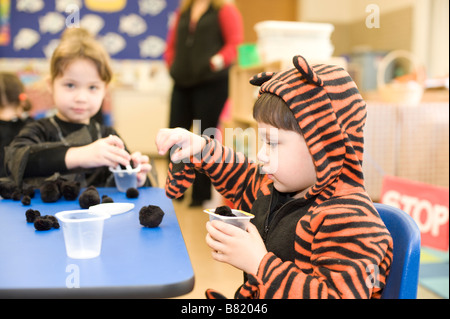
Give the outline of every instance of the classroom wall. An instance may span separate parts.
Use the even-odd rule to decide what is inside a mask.
[[[279,0],[275,1],[271,0],[235,0],[236,5],[242,14],[244,22],[244,42],[257,42],[257,35],[254,29],[254,25],[259,22],[266,20],[273,20],[298,21],[298,10],[299,0]]]
[[[387,51],[399,49],[411,50],[412,46],[413,10],[414,0],[403,0],[393,1],[377,0],[369,1],[347,0],[340,1],[324,0],[315,1],[309,0],[301,0],[298,13],[300,21],[319,22],[326,22],[334,24],[336,29],[332,36],[332,40],[335,47],[335,55],[347,54],[358,50]],[[369,17],[372,14],[376,14],[375,10],[379,10],[379,18],[377,22]],[[365,21],[369,19],[369,25]]]
[[[449,4],[448,0],[355,0],[299,0],[297,7],[298,21],[321,22],[326,22],[334,24],[336,29],[332,36],[332,40],[335,47],[335,55],[345,54],[360,50],[387,51],[399,49],[404,49],[412,52],[426,67],[430,77],[438,77],[449,76]],[[370,6],[374,6],[379,9],[379,28],[367,28],[366,21],[371,13]]]

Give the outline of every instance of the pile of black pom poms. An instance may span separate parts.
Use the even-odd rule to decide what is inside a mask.
[[[79,203],[81,208],[86,209],[91,206],[103,203],[110,203],[115,202],[108,196],[104,194],[101,198],[97,190],[94,186],[90,186],[80,194],[80,183],[75,181],[68,181],[60,177],[56,179],[45,181],[39,188],[42,202],[47,203],[52,203],[58,201],[61,197],[68,201],[75,201],[78,197]],[[16,186],[12,181],[0,182],[0,196],[4,199],[12,199],[17,201],[21,200],[23,205],[27,206],[31,204],[31,200],[35,195],[35,191],[33,187],[25,186],[21,189]],[[139,197],[139,192],[137,188],[129,188],[126,192],[126,197],[132,199]]]
[[[49,215],[41,216],[40,212],[37,210],[28,209],[25,214],[26,215],[26,219],[28,223],[34,223],[34,226],[36,230],[40,231],[44,231],[52,229],[52,228],[59,229],[60,227],[59,223],[56,217]]]
[[[44,181],[39,188],[40,192],[41,200],[46,203],[52,203],[57,201],[63,197],[69,201],[73,201],[77,199],[80,192],[80,183],[75,181],[68,181],[65,179],[60,177],[56,179]],[[0,183],[0,196],[4,199],[11,199],[17,201],[21,200],[22,204],[25,206],[31,205],[31,200],[35,195],[35,189],[31,186],[25,185],[21,188],[17,186],[14,182],[8,180]]]
[[[11,181],[4,181],[0,183],[0,196],[4,199],[11,199],[15,201],[21,201],[23,205],[27,206],[31,204],[31,200],[35,195],[35,189],[31,186],[25,185],[21,188],[17,187],[15,183]]]
[[[102,203],[113,203],[114,201],[112,198],[107,195],[103,195],[102,198]]]
[[[113,199],[107,195],[100,196],[97,189],[93,186],[87,187],[80,195],[80,183],[66,180],[59,178],[58,179],[44,182],[39,189],[41,194],[41,198],[43,202],[48,203],[56,202],[61,198],[71,201],[78,199],[81,208],[87,209],[91,206],[103,203],[114,203]],[[35,195],[34,188],[24,186],[22,190],[17,187],[11,182],[2,182],[0,185],[0,196],[5,199],[22,200],[23,205],[30,205],[32,199]],[[27,223],[33,223],[36,230],[41,231],[49,230],[53,228],[58,229],[60,226],[56,217],[49,215],[42,216],[38,210],[28,209],[25,214]],[[141,225],[145,227],[152,228],[158,227],[162,222],[164,215],[163,211],[159,206],[149,205],[141,208],[139,212],[139,220]],[[139,191],[135,188],[129,188],[126,193],[126,198],[135,198],[139,197]]]
[[[69,181],[59,178],[60,179],[46,181],[42,184],[40,188],[41,198],[43,202],[50,203],[58,201],[62,196],[67,200],[71,201],[76,200],[80,192],[80,183],[75,181]]]
[[[34,222],[34,226],[36,230],[40,231],[49,230],[52,228],[58,229],[61,227],[60,226],[56,217],[49,215],[45,215],[47,216],[38,217]]]

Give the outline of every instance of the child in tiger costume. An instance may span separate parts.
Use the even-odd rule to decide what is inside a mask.
[[[217,190],[234,204],[236,208],[250,212],[256,216],[245,231],[219,221],[208,222],[206,243],[212,248],[213,259],[233,265],[245,272],[245,282],[236,292],[235,298],[380,298],[393,257],[393,241],[365,190],[362,168],[363,154],[363,129],[366,117],[366,106],[355,84],[346,71],[336,66],[319,64],[311,66],[301,55],[293,58],[295,68],[277,73],[262,73],[252,78],[251,83],[260,86],[260,94],[253,111],[264,144],[258,154],[258,163],[252,163],[243,155],[206,136],[201,137],[181,129],[164,129],[159,132],[156,141],[160,154],[164,154],[173,146],[166,187],[167,196],[174,198],[181,196],[194,180],[194,169],[206,173]],[[207,298],[224,298],[219,292],[207,290]]]

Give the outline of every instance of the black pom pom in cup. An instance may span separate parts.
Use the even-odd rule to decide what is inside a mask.
[[[254,215],[243,211],[235,209],[231,209],[231,215],[228,210],[221,207],[214,209],[207,209],[203,211],[209,215],[209,220],[211,221],[216,220],[220,220],[226,223],[233,225],[242,229],[246,230],[248,224],[253,217],[254,219]]]
[[[129,188],[137,188],[137,175],[140,170],[140,165],[136,166],[138,167],[132,168],[129,164],[126,169],[121,169],[120,165],[116,169],[109,168],[110,171],[114,174],[114,178],[117,189],[121,192],[126,193]]]

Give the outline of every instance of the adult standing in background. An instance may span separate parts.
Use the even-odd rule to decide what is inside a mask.
[[[193,120],[201,120],[201,130],[217,127],[220,115],[228,97],[229,68],[237,58],[237,47],[243,40],[243,25],[241,15],[232,1],[222,0],[182,0],[167,38],[167,47],[164,57],[170,69],[170,73],[174,81],[174,86],[171,99],[170,128],[181,127],[189,130],[193,124]],[[202,202],[211,198],[211,182],[204,174],[197,174],[194,182],[191,206],[200,206]]]

